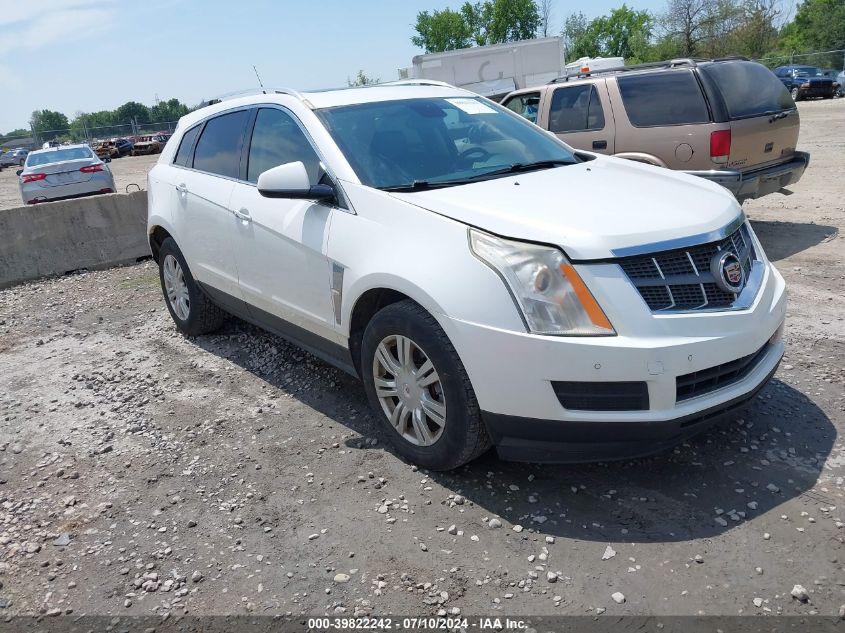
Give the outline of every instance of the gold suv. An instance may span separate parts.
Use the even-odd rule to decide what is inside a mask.
[[[576,76],[562,77],[544,86],[513,91],[502,100],[503,105],[553,133],[573,147],[678,170],[717,182],[731,191],[740,202],[772,193],[798,181],[809,163],[809,154],[795,150],[800,124],[797,108],[787,89],[769,69],[742,57],[708,60],[682,59],[595,72],[584,66]]]

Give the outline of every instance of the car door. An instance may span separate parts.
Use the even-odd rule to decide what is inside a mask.
[[[607,106],[607,94],[604,80],[558,87],[553,91],[548,109],[547,129],[575,148],[611,155],[614,153],[614,129],[612,116],[605,116],[605,109],[610,110]]]
[[[174,188],[176,214],[181,247],[195,279],[232,297],[239,298],[238,276],[233,247],[233,236],[238,228],[229,207],[231,194],[240,170],[240,163],[246,128],[251,112],[245,108],[215,116],[207,121],[200,132],[188,165],[178,165],[182,148],[177,151]],[[188,136],[194,130],[189,130],[183,139],[183,143],[189,140]]]
[[[324,173],[318,155],[297,119],[288,111],[280,107],[266,106],[257,110],[249,144],[245,152],[244,180],[235,185],[229,206],[236,218],[236,229],[232,234],[241,292],[255,320],[267,324],[277,330],[285,330],[292,324],[295,328],[286,332],[301,340],[303,336],[299,328],[318,334],[329,335],[335,331],[331,299],[330,274],[331,266],[325,254],[333,208],[330,204],[301,199],[267,198],[260,194],[256,185],[259,175],[270,168],[299,160],[304,164],[312,183],[316,185]]]

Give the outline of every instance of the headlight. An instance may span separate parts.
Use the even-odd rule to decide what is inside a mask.
[[[810,82],[805,82],[801,84],[800,88],[805,89],[809,88],[810,86]]]
[[[507,285],[530,331],[536,334],[580,336],[615,335],[615,331],[604,313],[573,267],[559,249],[508,240],[470,229],[469,234],[470,246],[474,254],[499,274]]]

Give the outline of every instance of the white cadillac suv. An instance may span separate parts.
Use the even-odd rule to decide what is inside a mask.
[[[782,333],[786,302],[784,281],[768,260],[736,200],[720,186],[690,175],[575,150],[507,109],[467,91],[434,82],[401,82],[373,87],[304,93],[281,91],[228,100],[185,115],[149,176],[149,239],[168,308],[178,328],[190,337],[215,331],[229,313],[279,334],[361,379],[371,403],[399,453],[428,469],[453,469],[495,445],[501,458],[541,462],[601,460],[652,454],[685,439],[752,398],[773,374],[783,354]]]

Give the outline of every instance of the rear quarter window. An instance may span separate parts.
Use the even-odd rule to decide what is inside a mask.
[[[730,119],[748,118],[793,109],[795,105],[786,87],[771,71],[762,65],[751,62],[729,62],[727,63],[716,63],[700,67],[702,74],[714,84],[725,104]]]
[[[173,163],[184,167],[189,167],[192,165],[194,145],[202,125],[197,125],[187,131],[183,136],[178,149]]]
[[[685,70],[626,76],[621,76],[617,79],[623,103],[630,121],[635,127],[653,127],[705,123],[710,121],[708,110],[700,87],[691,70]]]

